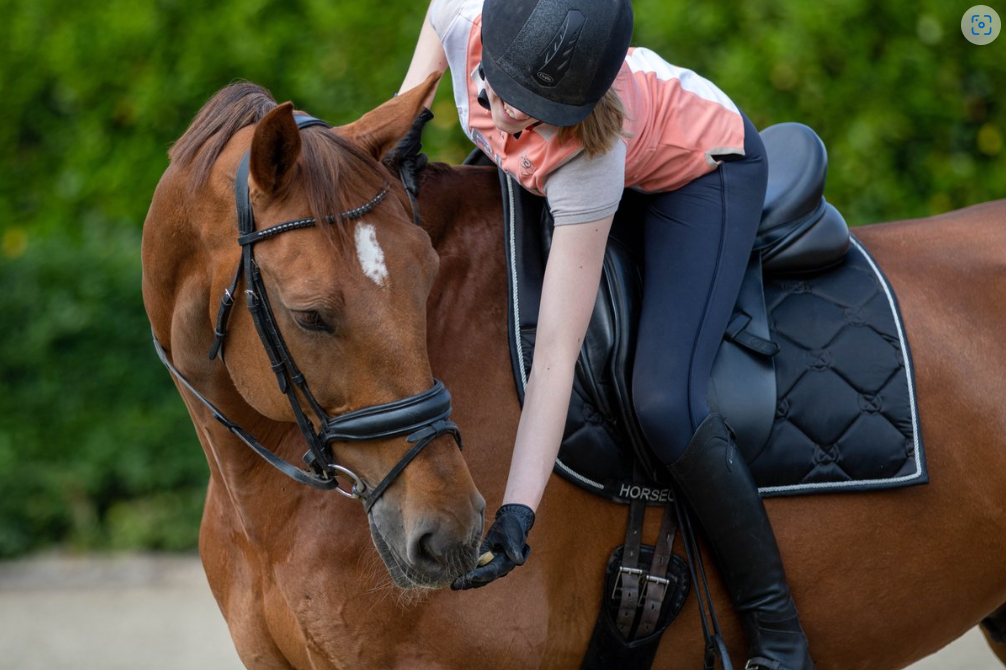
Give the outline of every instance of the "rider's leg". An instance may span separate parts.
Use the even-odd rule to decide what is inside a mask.
[[[713,361],[735,304],[760,217],[767,177],[763,146],[753,126],[746,121],[745,158],[724,162],[718,169],[678,190],[653,197],[644,224],[645,266],[643,299],[633,380],[633,395],[639,422],[651,447],[665,461],[710,540],[727,588],[748,632],[750,666],[778,670],[807,670],[813,667],[786,580],[774,535],[748,467],[734,447],[729,431],[719,416],[710,414],[706,400]]]

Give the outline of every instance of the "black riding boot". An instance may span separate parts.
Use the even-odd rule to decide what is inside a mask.
[[[744,667],[770,670],[813,670],[814,665],[809,655],[807,640],[801,626],[787,583],[776,541],[755,483],[746,463],[736,449],[730,431],[719,414],[712,414],[699,425],[684,454],[668,468],[688,501],[712,546],[726,586],[736,608],[741,614],[748,637],[748,664]]]

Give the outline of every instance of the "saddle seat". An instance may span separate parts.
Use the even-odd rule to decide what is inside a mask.
[[[788,274],[820,271],[836,264],[844,258],[849,245],[849,230],[841,214],[823,198],[827,169],[827,154],[823,142],[811,128],[799,123],[781,123],[760,131],[769,161],[769,181],[755,248],[760,253],[764,272],[771,274]]]

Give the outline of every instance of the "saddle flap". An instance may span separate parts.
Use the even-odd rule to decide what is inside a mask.
[[[776,376],[773,358],[779,347],[771,339],[765,302],[762,267],[759,255],[753,253],[747,268],[731,323],[741,325],[741,331],[732,335],[729,328],[716,356],[711,374],[708,402],[711,410],[722,413],[733,431],[742,454],[749,460],[760,453],[767,441],[773,425],[776,399]]]

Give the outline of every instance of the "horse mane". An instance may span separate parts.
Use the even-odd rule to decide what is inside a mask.
[[[237,131],[260,120],[277,105],[271,93],[261,86],[248,82],[238,82],[221,89],[201,108],[186,131],[170,149],[168,155],[172,163],[183,167],[194,166],[189,188],[195,191],[208,180],[213,165],[227,143]]]
[[[319,221],[362,205],[372,198],[387,180],[378,163],[348,140],[327,128],[316,126],[302,130],[302,151],[298,161],[304,177],[300,182],[305,192],[313,217]],[[233,135],[243,128],[257,123],[278,104],[267,89],[251,82],[238,82],[221,89],[201,108],[186,131],[168,152],[171,162],[183,168],[193,166],[188,186],[193,193],[202,187],[208,180],[214,164]],[[344,230],[344,226],[336,225],[320,228],[339,231],[338,236],[352,238],[352,233]]]

